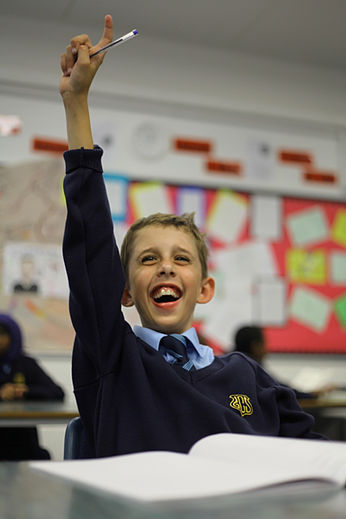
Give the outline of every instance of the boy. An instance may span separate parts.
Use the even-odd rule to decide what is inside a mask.
[[[241,354],[236,353],[214,358],[212,350],[199,344],[195,329],[191,329],[195,304],[206,304],[214,295],[214,282],[206,271],[206,251],[202,236],[189,217],[157,215],[135,224],[124,242],[122,253],[124,274],[113,234],[113,226],[102,176],[101,158],[102,150],[94,145],[90,128],[88,105],[88,90],[105,54],[99,54],[90,60],[89,55],[111,41],[113,36],[112,17],[107,14],[102,38],[94,47],[86,34],[72,39],[61,59],[62,76],[60,90],[66,113],[69,150],[65,155],[67,173],[64,185],[68,211],[63,248],[70,289],[70,312],[76,335],[73,354],[72,373],[76,397],[85,433],[81,457],[98,457],[150,450],[167,450],[186,452],[200,438],[213,433],[228,432],[313,438],[319,436],[311,432],[313,418],[301,411],[292,391],[277,384],[255,363]],[[143,326],[132,330],[121,313],[121,303],[126,306],[136,305]],[[160,341],[165,334],[183,334],[186,339],[179,338],[177,343],[161,346]],[[187,343],[178,351],[176,344],[181,345],[183,340]]]

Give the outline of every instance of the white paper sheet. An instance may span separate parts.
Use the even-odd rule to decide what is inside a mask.
[[[330,253],[330,277],[333,284],[346,284],[346,252],[339,251],[335,251]]]
[[[329,235],[328,224],[323,209],[318,207],[313,207],[313,208],[298,212],[288,216],[286,221],[291,240],[295,246],[302,247],[318,243],[327,240]]]
[[[287,291],[286,282],[281,278],[264,278],[255,282],[254,291],[254,319],[257,324],[264,326],[281,326],[285,324],[287,311],[286,306],[286,295]]]
[[[313,367],[306,366],[300,370],[293,378],[291,382],[292,386],[302,391],[306,391],[307,392],[317,390],[326,385],[332,380],[333,373],[333,369],[328,369],[324,367],[320,369]]]
[[[137,218],[145,217],[157,212],[166,213],[172,213],[173,209],[166,187],[160,183],[145,183],[139,185],[131,186],[129,192],[129,196],[135,210]]]
[[[325,488],[341,488],[345,484],[346,472],[346,451],[343,443],[235,434],[224,433],[205,437],[195,444],[188,455],[172,452],[146,452],[113,457],[89,460],[73,460],[58,462],[47,461],[31,462],[30,467],[35,470],[107,492],[147,502],[153,502],[190,499],[199,499],[261,489],[280,483],[304,485],[309,482],[315,485],[324,483]]]
[[[240,327],[253,321],[253,299],[252,284],[250,280],[242,278],[243,279],[225,280],[223,290],[224,296],[213,303],[208,303],[208,319],[205,324],[204,329],[206,335],[217,342],[228,352],[231,348],[235,331]]]
[[[252,236],[256,238],[274,241],[280,241],[282,234],[282,202],[280,197],[275,196],[253,195],[251,198],[250,223],[250,231]]]
[[[195,212],[195,223],[200,229],[204,229],[205,217],[205,191],[199,188],[193,187],[180,187],[177,193],[177,213],[179,214]]]
[[[332,308],[331,301],[321,294],[313,290],[301,287],[297,287],[293,292],[290,303],[290,316],[299,322],[317,332],[321,333],[326,329]]]
[[[247,176],[260,181],[267,181],[271,179],[273,175],[275,156],[274,148],[269,141],[259,140],[250,140],[247,145],[246,174]]]
[[[239,277],[251,279],[262,276],[275,276],[277,272],[276,262],[269,244],[263,241],[253,241],[242,243],[226,250],[216,252],[214,257],[218,268],[222,270],[230,281],[237,279]]]
[[[227,243],[236,241],[246,222],[248,211],[248,202],[241,196],[227,191],[220,191],[217,196],[211,209],[207,221],[207,231],[210,236]]]

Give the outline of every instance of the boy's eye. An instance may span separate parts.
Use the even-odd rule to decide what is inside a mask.
[[[179,255],[175,257],[175,261],[179,262],[180,263],[189,263],[190,261],[190,259],[188,257]]]
[[[156,257],[153,255],[147,255],[143,257],[142,256],[141,260],[140,260],[142,264],[154,263],[156,261]]]

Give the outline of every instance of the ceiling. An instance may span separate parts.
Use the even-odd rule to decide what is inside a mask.
[[[100,25],[103,15],[109,13],[114,16],[117,36],[136,28],[142,36],[157,37],[212,48],[217,48],[287,61],[314,65],[346,71],[346,0],[116,0],[9,0],[1,2],[0,14],[18,18],[45,20],[66,25],[80,26],[83,30]]]

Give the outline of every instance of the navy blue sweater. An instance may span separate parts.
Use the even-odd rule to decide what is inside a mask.
[[[257,364],[240,353],[232,353],[216,358],[210,366],[191,372],[184,371],[181,367],[168,364],[158,352],[135,336],[121,311],[121,298],[124,286],[124,277],[113,233],[113,225],[103,179],[101,161],[102,149],[72,150],[65,153],[67,173],[64,184],[68,211],[64,239],[64,256],[70,287],[70,313],[76,333],[73,355],[72,371],[75,394],[86,436],[82,457],[96,457],[151,450],[167,450],[185,452],[200,438],[210,434],[224,432],[308,438],[321,438],[312,432],[313,418],[301,410],[292,390],[279,385]]]

